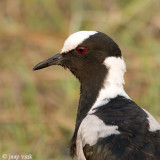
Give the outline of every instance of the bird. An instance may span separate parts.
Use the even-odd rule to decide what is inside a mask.
[[[160,160],[160,124],[149,112],[136,104],[127,94],[124,89],[124,74],[126,71],[126,67],[123,56],[119,47],[109,36],[104,33],[97,31],[79,31],[72,34],[66,39],[60,52],[45,60],[37,64],[32,70],[37,70],[54,65],[58,65],[70,70],[80,83],[80,95],[74,133],[71,140],[70,153],[72,157],[77,156],[77,160]]]

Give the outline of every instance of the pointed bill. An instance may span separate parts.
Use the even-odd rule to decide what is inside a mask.
[[[35,66],[33,69],[33,70],[37,70],[42,69],[48,67],[52,65],[61,65],[62,59],[62,55],[59,53],[41,62],[36,65]]]

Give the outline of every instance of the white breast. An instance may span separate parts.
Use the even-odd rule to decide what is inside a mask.
[[[78,160],[85,160],[85,158],[83,152],[83,148],[86,144],[90,144],[88,145],[92,146],[96,144],[98,139],[101,138],[103,138],[109,136],[113,134],[120,134],[120,132],[118,130],[118,126],[112,125],[107,125],[100,119],[97,116],[93,115],[87,115],[82,122],[78,131],[77,139],[76,144],[77,142],[77,156],[79,157]]]

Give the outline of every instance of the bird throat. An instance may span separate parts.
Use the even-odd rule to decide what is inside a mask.
[[[104,63],[98,70],[98,72],[94,72],[85,79],[84,78],[81,82],[80,91],[80,97],[77,115],[75,130],[71,143],[71,156],[75,156],[74,155],[76,151],[76,143],[77,133],[80,125],[83,120],[87,115],[87,114],[91,114],[95,112],[97,108],[102,106],[110,101],[110,99],[115,98],[115,97],[120,95],[129,98],[125,92],[123,88],[123,81],[124,83],[123,77],[125,70],[124,68],[125,66],[123,59],[119,58],[120,59],[114,58],[110,60],[114,63]],[[114,70],[114,66],[110,66],[109,64],[113,65],[116,63],[120,63],[119,68],[115,70],[117,74],[115,76]]]
[[[87,78],[80,80],[81,85],[80,86],[80,96],[78,108],[77,113],[76,124],[74,134],[72,138],[71,143],[70,153],[72,157],[75,155],[76,151],[76,140],[79,127],[83,119],[85,118],[89,111],[92,107],[96,100],[98,96],[99,92],[103,86],[103,83],[105,78],[107,74],[107,70],[105,66],[104,65],[97,71],[99,72],[92,72]]]

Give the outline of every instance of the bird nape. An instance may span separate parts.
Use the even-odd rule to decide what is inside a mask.
[[[95,31],[79,31],[69,36],[65,42],[61,52],[48,59],[41,62],[36,65],[32,70],[38,70],[53,65],[59,65],[67,68],[77,77],[80,82],[80,97],[74,134],[71,141],[70,153],[72,157],[76,154],[78,160],[160,160],[160,125],[151,114],[144,109],[140,107],[134,102],[130,98],[123,89],[124,78],[123,78],[126,68],[121,52],[117,44],[109,37],[103,33]]]

